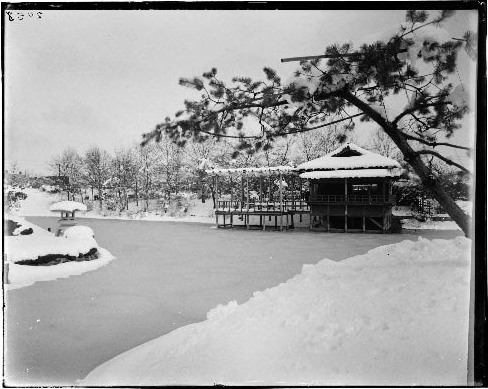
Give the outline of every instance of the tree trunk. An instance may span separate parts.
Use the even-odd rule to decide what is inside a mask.
[[[448,214],[460,227],[467,237],[469,237],[470,219],[461,209],[442,187],[441,185],[434,177],[422,160],[419,154],[415,152],[404,137],[402,137],[397,126],[383,118],[383,116],[367,104],[348,91],[344,90],[341,96],[364,112],[368,116],[376,122],[387,133],[403,154],[405,160],[414,170],[419,177],[425,188],[431,192],[434,197]]]
[[[103,206],[102,199],[102,192],[101,187],[98,187],[99,203],[99,207],[101,212]]]
[[[200,173],[201,189],[202,203],[205,203],[206,198],[205,189],[205,178],[203,173]]]

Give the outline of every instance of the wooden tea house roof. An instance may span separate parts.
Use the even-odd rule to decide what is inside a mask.
[[[362,148],[352,143],[348,143],[324,156],[301,164],[296,168],[301,172],[300,177],[307,179],[340,178],[360,178],[383,177],[397,177],[401,175],[402,171],[401,165],[396,161],[392,159],[372,152]]]

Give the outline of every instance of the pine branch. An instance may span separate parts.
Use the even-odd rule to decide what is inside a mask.
[[[396,117],[395,118],[392,122],[393,125],[396,125],[399,121],[399,120],[405,116],[415,112],[416,111],[420,109],[425,108],[442,105],[447,105],[452,103],[445,101],[441,101],[443,102],[437,102],[426,104],[420,104],[408,109],[407,109]]]
[[[433,147],[440,146],[444,146],[461,149],[466,150],[471,150],[471,148],[457,145],[445,142],[430,142],[421,138],[410,135],[400,131],[398,132],[405,138],[410,140],[414,140],[426,145]]]
[[[285,134],[289,134],[300,133],[314,130],[331,125],[339,123],[343,121],[349,120],[355,117],[357,117],[362,115],[365,113],[360,113],[353,115],[343,118],[330,122],[324,124],[309,128],[305,128],[291,131]]]
[[[445,162],[449,165],[454,166],[465,172],[469,174],[473,174],[470,171],[461,165],[449,159],[434,151],[428,150],[422,150],[414,152],[419,155],[426,154],[432,155],[444,161]]]

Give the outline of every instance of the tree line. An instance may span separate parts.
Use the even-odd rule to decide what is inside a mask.
[[[150,199],[159,198],[168,199],[184,192],[196,193],[203,202],[214,195],[213,183],[209,180],[205,170],[217,167],[221,168],[261,166],[295,165],[324,155],[336,148],[348,138],[341,137],[341,130],[339,127],[331,131],[327,131],[302,134],[273,142],[273,147],[265,148],[256,153],[242,153],[235,155],[236,142],[231,139],[214,139],[203,142],[190,141],[184,145],[174,143],[165,134],[160,142],[142,146],[135,144],[129,147],[119,148],[111,153],[95,144],[82,154],[72,147],[66,148],[61,154],[54,156],[49,164],[53,176],[57,176],[56,183],[60,190],[66,193],[68,200],[91,200],[97,202],[100,209],[106,204],[120,211],[128,209],[130,201],[142,204],[144,211],[148,208]]]

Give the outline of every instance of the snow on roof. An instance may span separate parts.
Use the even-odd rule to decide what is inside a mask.
[[[330,170],[371,169],[376,169],[381,168],[386,169],[401,168],[400,164],[396,161],[390,158],[385,157],[362,148],[352,143],[347,143],[327,155],[301,164],[296,168],[301,171]]]
[[[240,168],[220,169],[216,169],[206,170],[206,173],[211,174],[217,175],[238,174],[266,174],[266,173],[270,174],[274,172],[294,172],[298,169],[290,166],[276,166],[274,167],[256,167]]]
[[[309,179],[338,178],[362,178],[385,177],[399,177],[402,173],[402,169],[398,168],[392,168],[390,169],[349,169],[321,171],[315,171],[307,172],[300,174],[300,178]]]
[[[72,201],[60,201],[62,202],[55,203],[50,206],[50,210],[53,211],[69,212],[78,211],[87,211],[87,209],[86,205],[78,202]]]

